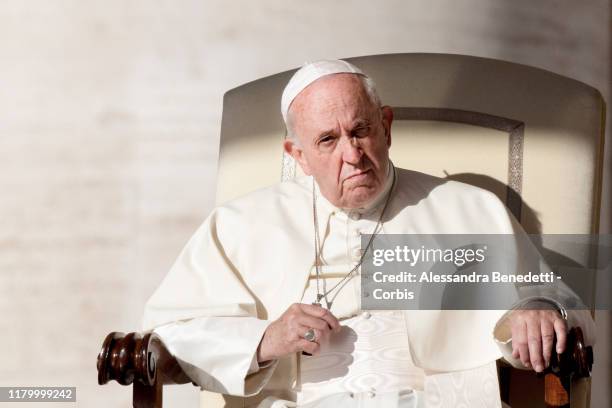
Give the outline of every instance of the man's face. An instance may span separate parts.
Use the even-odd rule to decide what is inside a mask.
[[[391,107],[377,107],[371,102],[358,75],[352,74],[335,74],[320,78],[308,86],[294,99],[290,109],[290,113],[293,132],[300,143],[290,140],[285,141],[284,148],[300,165],[305,173],[314,177],[318,184],[323,195],[333,204],[341,208],[357,208],[365,206],[382,191],[386,180],[388,161],[388,151],[391,144],[390,128],[393,117]]]

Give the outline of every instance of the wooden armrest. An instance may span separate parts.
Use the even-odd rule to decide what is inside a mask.
[[[98,382],[101,386],[113,379],[123,385],[134,384],[133,391],[133,407],[138,408],[162,408],[162,392],[164,384],[183,384],[191,382],[176,360],[169,352],[158,335],[152,332],[147,332],[142,334],[133,332],[126,334],[118,332],[113,332],[106,336],[97,359]]]
[[[569,330],[566,346],[566,351],[560,354],[556,354],[554,345],[549,367],[542,373],[536,374],[532,371],[513,369],[511,365],[502,361],[498,361],[500,389],[502,400],[513,407],[541,407],[543,399],[547,408],[568,408],[573,398],[575,402],[581,401],[581,396],[584,391],[585,377],[589,377],[593,362],[593,354],[592,347],[585,346],[582,331],[578,326]],[[572,397],[570,393],[572,386],[578,387],[576,395]]]
[[[591,346],[585,346],[583,333],[580,327],[575,327],[570,329],[568,334],[566,352],[559,354],[553,352],[551,359],[550,366],[546,371],[544,375],[545,387],[545,403],[547,407],[570,407],[570,393],[572,380],[586,377],[590,377],[593,361],[593,351]]]

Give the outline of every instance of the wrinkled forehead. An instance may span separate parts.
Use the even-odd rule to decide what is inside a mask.
[[[329,126],[338,121],[346,122],[372,119],[372,115],[376,113],[378,109],[370,99],[364,85],[360,75],[343,73],[325,76],[308,85],[293,101],[289,110],[293,127]]]

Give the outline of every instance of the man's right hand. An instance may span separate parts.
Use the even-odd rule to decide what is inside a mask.
[[[314,355],[319,351],[320,343],[326,341],[332,331],[339,332],[341,327],[338,320],[329,310],[317,305],[294,303],[276,320],[269,325],[265,331],[257,351],[257,361],[261,362],[280,358],[286,355],[304,351]],[[314,329],[315,335],[315,341],[308,341],[303,338],[308,329]]]

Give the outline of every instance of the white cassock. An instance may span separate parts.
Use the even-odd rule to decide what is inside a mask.
[[[279,317],[293,302],[310,303],[316,299],[311,177],[304,177],[254,192],[216,208],[192,237],[167,276],[146,305],[143,326],[145,330],[155,329],[189,376],[204,389],[234,396],[226,398],[228,406],[335,406],[384,406],[421,407],[452,407],[464,404],[471,407],[500,407],[495,361],[502,356],[516,366],[522,366],[511,355],[511,345],[503,311],[383,311],[361,312],[360,307],[360,275],[356,276],[340,291],[331,308],[332,313],[341,320],[343,331],[321,348],[321,354],[311,357],[294,354],[260,367],[255,358],[258,345],[268,324]],[[519,228],[502,203],[490,192],[468,185],[402,169],[392,169],[389,174],[385,189],[368,208],[346,211],[335,207],[319,194],[317,208],[321,245],[322,274],[329,288],[357,264],[361,255],[361,234],[370,234],[375,228],[388,193],[390,199],[379,234],[514,234]],[[582,325],[588,343],[592,342],[594,325],[587,311],[570,314],[570,324]]]

